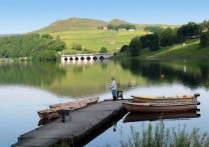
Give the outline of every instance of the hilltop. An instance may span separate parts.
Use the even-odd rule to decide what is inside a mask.
[[[98,26],[103,26],[107,25],[107,22],[99,20],[94,19],[80,18],[69,18],[71,19],[57,21],[53,23],[48,26],[37,31],[38,32],[61,32],[65,31],[80,30],[96,30]]]
[[[66,20],[60,20],[53,23],[49,25],[48,26],[36,31],[37,32],[41,32],[39,33],[45,32],[49,32],[47,33],[54,32],[72,31],[75,30],[97,30],[97,27],[100,26],[107,26],[109,24],[117,25],[120,24],[132,24],[123,20],[118,19],[114,19],[109,22],[107,22],[100,20],[84,18],[70,18]]]
[[[39,30],[38,30],[34,32],[44,33],[49,32],[47,33],[56,32],[70,31],[81,30],[95,30],[99,29],[96,27],[101,26],[106,26],[109,24],[117,25],[122,24],[132,24],[136,26],[138,28],[143,28],[146,26],[151,26],[168,27],[175,27],[178,25],[173,25],[155,24],[136,24],[128,22],[124,20],[116,19],[112,19],[112,20],[108,22],[100,20],[95,19],[81,18],[70,18],[66,20],[60,20],[53,23]]]
[[[108,24],[118,25],[121,24],[130,24],[130,23],[123,20],[117,19],[112,19]]]

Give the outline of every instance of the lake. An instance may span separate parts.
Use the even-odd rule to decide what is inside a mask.
[[[128,60],[113,61],[109,60],[81,62],[70,61],[63,63],[35,63],[31,62],[9,63],[0,63],[0,118],[0,146],[8,147],[17,142],[19,136],[38,127],[39,119],[37,112],[38,110],[45,109],[51,104],[67,102],[94,96],[99,96],[101,101],[105,99],[113,98],[107,84],[111,82],[111,77],[115,77],[117,83],[118,89],[123,91],[124,98],[131,98],[131,95],[176,96],[199,94],[198,100],[202,104],[198,106],[200,117],[187,118],[183,119],[174,119],[164,120],[165,126],[169,128],[186,125],[186,131],[191,132],[194,127],[200,128],[200,132],[209,132],[209,128],[207,125],[209,118],[208,112],[209,104],[208,95],[209,97],[209,62],[205,61],[184,60],[170,61],[148,61]],[[155,125],[161,120],[153,121],[145,120],[141,121],[129,122],[124,123],[126,116],[117,122],[113,122],[113,126],[109,127],[106,131],[84,145],[90,147],[115,146],[120,146],[121,140],[126,141],[131,137],[131,127],[140,132],[150,124]],[[112,130],[116,127],[116,131]]]

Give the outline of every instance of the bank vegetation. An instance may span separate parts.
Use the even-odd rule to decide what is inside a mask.
[[[194,22],[190,22],[178,28],[171,28],[169,27],[164,29],[159,27],[146,27],[144,28],[145,30],[151,32],[149,33],[141,36],[137,36],[131,39],[130,43],[127,45],[122,46],[119,53],[119,57],[128,56],[135,57],[139,56],[140,57],[147,57],[149,58],[154,57],[156,58],[158,57],[171,58],[173,57],[178,58],[206,57],[205,56],[209,57],[209,21],[202,21],[204,22],[198,24]]]

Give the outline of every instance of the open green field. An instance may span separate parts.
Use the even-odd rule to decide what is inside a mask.
[[[97,52],[99,51],[101,47],[103,47],[107,48],[109,52],[113,52],[118,50],[119,49],[124,45],[129,44],[130,40],[134,37],[138,35],[143,35],[147,33],[142,29],[131,32],[129,31],[116,31],[96,30],[79,30],[71,31],[59,32],[49,33],[56,38],[57,35],[59,35],[61,40],[65,42],[67,46],[67,50],[62,51],[65,53],[70,52],[71,52],[72,44],[76,43],[77,44],[81,44],[83,48]]]
[[[151,52],[147,49],[143,50],[141,53],[140,58],[155,59],[182,59],[180,58],[189,59],[194,59],[201,58],[199,59],[208,58],[209,56],[209,46],[204,48],[200,48],[199,44],[199,40],[197,40],[195,41],[190,43],[174,45],[169,47],[161,48],[159,51]]]
[[[101,26],[105,27],[109,24],[132,24],[125,21],[117,19],[113,19],[112,21],[108,22],[103,21],[99,20],[82,18],[69,18],[71,19],[57,21],[53,23],[46,27],[36,31],[35,32],[42,34],[47,33],[51,34],[56,39],[58,35],[60,39],[66,43],[67,47],[68,48],[62,51],[63,54],[74,53],[81,53],[72,49],[73,44],[77,44],[81,45],[83,49],[86,49],[95,52],[99,52],[102,46],[103,47],[107,48],[108,52],[113,52],[117,51],[124,45],[128,45],[133,37],[137,36],[141,36],[151,32],[147,32],[143,29],[148,26],[157,26],[162,28],[166,28],[171,27],[171,28],[180,27],[177,25],[153,24],[133,24],[137,27],[135,31],[116,31],[98,30],[97,27]]]
[[[123,45],[128,45],[133,37],[137,36],[141,36],[150,33],[145,31],[144,32],[144,28],[150,26],[156,27],[167,28],[169,27],[174,28],[179,27],[179,25],[154,24],[134,24],[137,30],[133,31],[114,31],[102,30],[98,30],[98,27],[102,26],[105,27],[109,24],[115,25],[122,24],[132,24],[123,20],[115,19],[114,19],[109,22],[101,21],[101,20],[82,18],[70,18],[66,20],[60,20],[53,23],[46,27],[36,31],[34,31],[40,34],[48,33],[50,34],[55,38],[59,37],[60,39],[66,43],[67,47],[68,48],[62,51],[63,54],[82,53],[80,52],[72,49],[73,45],[77,44],[81,45],[83,49],[87,49],[87,50],[95,52],[99,52],[102,47],[105,47],[108,51],[109,52],[115,52],[119,50]]]
[[[132,38],[136,36],[140,36],[149,33],[145,31],[144,32],[144,27],[140,27],[136,29],[138,30],[132,32],[128,31],[116,31],[94,30],[77,30],[73,31],[57,32],[51,33],[55,38],[58,34],[59,35],[61,40],[62,40],[66,43],[67,47],[68,48],[63,51],[63,54],[74,53],[80,53],[73,50],[71,49],[73,43],[80,44],[81,44],[83,48],[97,52],[99,51],[101,47],[105,47],[107,48],[109,52],[115,52],[119,50],[123,45],[129,44]],[[187,58],[194,57],[198,58],[207,57],[209,56],[209,49],[208,47],[204,48],[200,48],[199,45],[199,39],[195,39],[197,40],[191,40],[187,42],[185,42],[184,46],[183,44],[179,44],[168,47],[161,48],[159,51],[151,52],[147,49],[143,49],[139,58],[146,58],[150,59],[161,58],[165,59],[166,58]]]

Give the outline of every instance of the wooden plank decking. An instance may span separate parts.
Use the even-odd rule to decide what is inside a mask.
[[[89,106],[79,110],[71,113],[72,118],[71,122],[67,117],[65,123],[63,123],[58,119],[43,126],[35,129],[31,131],[20,136],[17,143],[12,146],[14,147],[18,147],[35,146],[39,147],[46,146],[50,146],[62,140],[66,140],[71,144],[73,144],[80,140],[81,140],[96,130],[100,129],[104,129],[104,125],[113,121],[119,117],[120,115],[120,118],[125,115],[126,112],[122,105],[122,100],[117,100],[119,101],[103,101]]]

